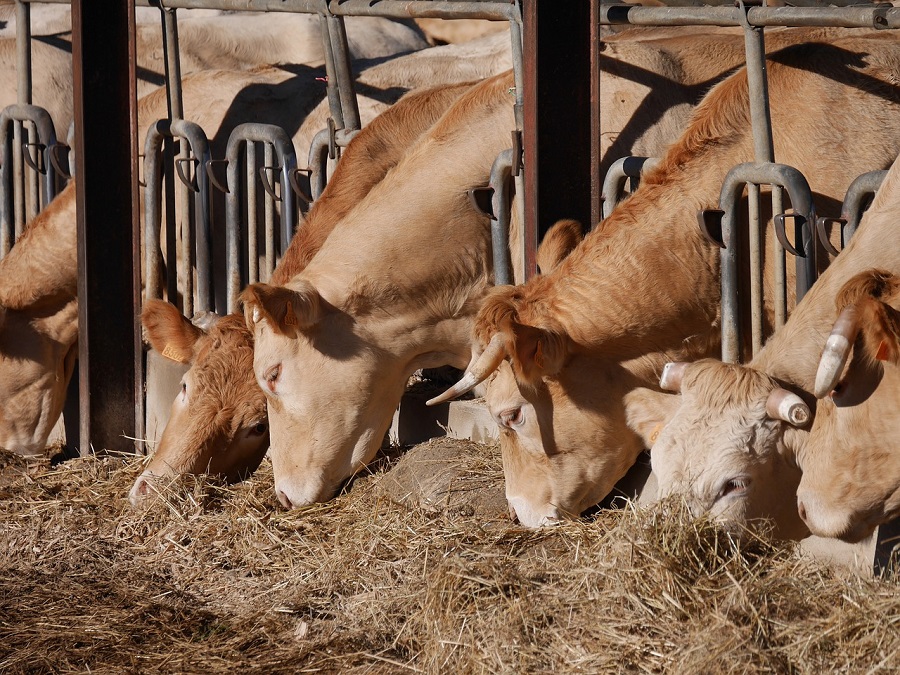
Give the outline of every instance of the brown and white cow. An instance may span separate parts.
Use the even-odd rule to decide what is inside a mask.
[[[191,365],[182,382],[182,390],[173,403],[170,418],[148,466],[135,483],[129,496],[134,504],[148,493],[153,479],[185,473],[212,473],[237,481],[257,468],[268,447],[269,434],[265,398],[253,375],[253,340],[242,315],[230,315],[214,322],[206,332],[192,325],[175,307],[163,301],[147,301],[141,318],[149,341],[157,351],[171,359]],[[272,277],[272,283],[285,283],[301,271],[344,216],[388,173],[417,138],[435,123],[446,109],[472,85],[458,84],[412,92],[365,127],[346,149],[334,176],[303,222]]]
[[[506,359],[488,386],[487,402],[500,427],[508,497],[523,524],[536,526],[575,516],[603,498],[641,452],[645,443],[627,427],[623,397],[642,383],[655,383],[665,361],[695,359],[715,353],[718,347],[719,283],[719,251],[704,240],[696,225],[697,209],[716,206],[723,177],[732,166],[753,159],[746,73],[742,70],[715,87],[699,106],[683,137],[671,147],[658,169],[643,178],[639,191],[622,204],[554,271],[520,286],[497,288],[483,304],[476,322],[477,351],[486,350],[455,394],[491,374]],[[900,100],[895,83],[900,72],[900,43],[880,39],[845,39],[790,47],[769,58],[768,69],[776,160],[798,167],[809,178],[818,208],[830,197],[836,205],[854,176],[890,164],[900,149]],[[803,115],[797,112],[798,101],[803,101]]]
[[[631,150],[623,138],[636,139],[633,151],[657,152],[650,139],[659,139],[660,135],[651,132],[660,123],[660,111],[671,109],[663,119],[687,115],[685,103],[710,73],[710,59],[699,59],[695,74],[681,65],[692,60],[680,52],[694,47],[692,42],[674,41],[670,35],[658,40],[651,39],[653,31],[643,31],[638,45],[610,43],[609,58],[602,63],[603,122],[611,145],[618,137],[620,149]],[[435,80],[450,80],[463,74],[488,75],[510,61],[508,35],[496,35],[462,45],[425,50],[364,69],[359,78],[359,91],[370,93],[375,87],[377,99],[362,95],[360,106],[363,120],[387,104],[379,101],[387,93]],[[215,466],[227,468],[228,475],[237,475],[253,469],[234,464],[244,453],[223,443],[232,424],[226,417],[219,417],[213,427],[195,415],[174,415],[174,409],[184,404],[177,401],[173,405],[173,416],[164,434],[164,439],[183,439],[174,444],[163,439],[148,470],[148,474],[164,471],[166,475],[177,466],[193,471]],[[219,383],[208,393],[197,378],[187,384],[195,405],[204,407],[207,394],[212,405],[231,409],[260,397],[258,390],[245,383],[239,387],[226,384],[229,378],[242,378],[238,370],[224,368],[225,363],[241,361],[252,346],[234,340],[223,343],[216,351],[216,359],[208,362],[195,361],[192,369],[208,370],[202,381]],[[320,105],[305,121],[300,134],[309,136],[323,126],[328,110]],[[547,271],[554,241],[562,240],[564,228],[560,228],[558,236],[547,241],[540,251]],[[676,94],[676,89],[660,86],[669,78],[685,79],[685,89]],[[132,499],[136,501],[148,489],[143,476],[132,491]],[[222,399],[225,390],[242,392],[242,401]],[[726,67],[718,47],[718,67]],[[634,95],[624,96],[630,86],[637,89]],[[619,135],[628,123],[632,131]],[[702,54],[712,56],[705,48]],[[193,330],[186,326],[189,335]]]
[[[842,358],[825,360],[823,375],[818,376],[820,357],[839,310],[858,301],[873,304],[873,290],[893,298],[893,285],[867,271],[872,267],[900,273],[900,249],[893,245],[900,211],[900,161],[896,161],[850,244],[813,286],[788,321],[748,366],[730,365],[711,360],[669,367],[666,388],[680,390],[680,396],[637,389],[628,398],[629,423],[652,445],[652,462],[661,495],[684,494],[695,513],[707,512],[741,528],[759,518],[774,519],[778,536],[800,539],[808,533],[802,515],[815,534],[857,540],[867,535],[875,525],[896,514],[896,493],[900,469],[897,459],[899,381],[896,366],[868,360],[867,341],[856,342],[857,351],[845,377],[844,390],[816,404],[813,391],[825,397],[843,371]],[[879,308],[873,306],[872,321],[865,332],[875,331]],[[838,337],[831,341],[851,346],[855,340]]]

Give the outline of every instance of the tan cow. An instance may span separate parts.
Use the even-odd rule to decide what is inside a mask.
[[[629,113],[636,114],[633,129],[648,130],[658,123],[659,111],[670,105],[676,113],[667,113],[667,117],[687,114],[684,102],[703,77],[696,76],[686,83],[687,91],[668,99],[659,91],[653,98],[654,106],[646,106],[647,85],[659,86],[657,81],[644,82],[640,79],[648,72],[663,80],[670,76],[685,78],[688,69],[680,67],[668,53],[679,54],[676,42],[670,39],[650,40],[651,31],[644,31],[639,37],[644,46],[622,47],[616,58],[604,63],[603,112],[605,125],[612,129],[622,129]],[[359,78],[359,91],[371,94],[376,90],[378,99],[361,95],[361,113],[364,121],[389,100],[392,92],[438,79],[452,79],[463,74],[487,75],[510,61],[508,35],[497,35],[465,44],[425,50],[364,69]],[[186,467],[188,471],[213,468],[230,476],[240,475],[252,469],[237,464],[245,453],[226,444],[231,423],[226,417],[218,417],[216,426],[207,424],[202,416],[181,415],[169,422],[164,439],[183,439],[174,445],[168,440],[161,442],[147,474],[165,471],[167,476],[172,467]],[[192,404],[202,408],[208,394],[212,405],[229,409],[248,406],[254,395],[259,397],[255,390],[228,384],[229,378],[240,377],[235,370],[225,368],[225,364],[240,361],[243,350],[234,339],[219,345],[215,359],[206,364],[198,360],[192,367],[204,370],[218,368],[221,372],[205,375],[203,380],[218,383],[216,389],[207,393],[197,377],[189,385]],[[304,122],[299,135],[311,135],[324,125],[328,114],[327,106],[320,105]],[[643,94],[627,98],[625,106],[620,99],[628,77],[635,77]],[[246,399],[224,401],[221,391],[242,391]],[[132,500],[137,501],[146,490],[143,476],[132,491]],[[190,439],[197,457],[189,458],[190,446],[184,439]],[[541,250],[548,249],[555,244],[552,237]],[[697,69],[710,69],[705,58]],[[689,60],[685,55],[678,55],[678,64]],[[691,44],[682,41],[681,48]],[[181,405],[176,401],[173,411]],[[660,138],[651,133],[648,138]],[[653,153],[657,150],[645,144]]]
[[[894,364],[874,364],[857,352],[847,374],[846,391],[815,404],[814,391],[826,396],[843,370],[842,358],[831,362],[831,373],[817,377],[820,355],[840,309],[874,290],[891,296],[891,285],[864,272],[872,267],[900,272],[900,251],[892,244],[900,211],[900,160],[893,167],[851,242],[804,298],[787,323],[748,366],[728,365],[712,360],[670,367],[666,387],[681,391],[679,396],[638,389],[628,396],[629,421],[652,445],[652,462],[661,495],[684,494],[695,513],[707,512],[735,525],[737,530],[761,518],[772,518],[781,537],[800,538],[808,533],[801,514],[816,534],[858,541],[869,533],[875,525],[897,514],[896,490],[900,475],[895,444],[900,428],[897,369]],[[836,339],[849,347],[853,339]]]
[[[67,305],[51,312],[45,296],[55,298],[59,292],[53,283],[33,284],[42,274],[22,271],[25,263],[36,261],[53,271],[55,284],[74,289],[77,281],[75,258],[75,191],[73,182],[52,202],[53,208],[33,221],[48,236],[23,238],[21,243],[28,243],[16,256],[8,255],[0,264],[0,303],[7,308],[6,319],[0,328],[3,349],[0,353],[0,401],[11,400],[15,391],[17,415],[8,414],[0,425],[0,447],[30,453],[41,451],[63,405],[68,379],[60,374],[70,373],[77,331],[77,313]],[[209,132],[214,155],[222,156],[230,132],[235,126],[252,118],[280,125],[295,133],[303,116],[320,94],[299,79],[274,68],[254,72],[213,71],[185,77],[185,108],[188,114]],[[160,89],[139,101],[139,133],[143,135],[150,122],[165,116],[166,104],[165,92]],[[32,306],[47,314],[40,324],[20,322],[10,308],[21,310]],[[30,352],[27,364],[16,357],[16,344],[27,342]],[[4,304],[3,295],[32,298],[27,306],[17,299],[10,305]],[[13,404],[4,404],[10,411]]]
[[[702,102],[682,138],[668,152],[659,168],[643,179],[641,188],[609,217],[553,272],[516,287],[498,288],[483,305],[475,325],[479,351],[490,345],[456,393],[487,377],[507,358],[513,367],[502,366],[488,388],[487,402],[500,427],[508,497],[523,524],[535,526],[574,516],[602,499],[632,463],[645,445],[626,425],[623,397],[636,386],[657,382],[663,363],[674,359],[689,360],[717,353],[719,336],[719,251],[703,239],[696,225],[697,209],[716,206],[723,177],[733,165],[753,159],[746,73],[741,71],[715,87]],[[900,149],[900,101],[895,83],[900,72],[900,43],[883,40],[845,39],[826,44],[799,45],[785,49],[767,63],[777,160],[798,167],[809,179],[820,210],[824,199],[839,200],[855,175],[890,164]],[[805,101],[802,115],[797,113],[798,101]]]
[[[324,48],[320,30],[320,19],[317,15],[274,13],[237,13],[184,19],[179,21],[180,64],[183,75],[209,70],[250,70],[273,64],[292,66],[284,74],[285,80],[294,69],[305,78],[304,84],[324,97],[324,86],[314,80],[322,71],[304,71],[302,67],[319,68],[324,62]],[[71,34],[37,37],[32,44],[33,80],[33,103],[49,110],[59,139],[65,139],[73,117],[71,46]],[[428,44],[417,30],[391,20],[375,17],[351,17],[346,23],[351,59],[381,59],[426,48]],[[165,61],[159,21],[136,25],[136,69],[138,98],[164,85]],[[14,38],[0,38],[0,109],[17,101],[16,49]]]
[[[476,307],[492,282],[488,220],[467,201],[466,190],[485,183],[497,154],[508,146],[510,129],[514,128],[510,73],[489,79],[467,91],[347,216],[305,268],[285,286],[251,285],[242,295],[246,319],[254,334],[254,371],[267,396],[276,494],[285,507],[298,506],[332,498],[342,481],[371,461],[380,446],[410,375],[418,369],[447,365],[465,366],[469,358],[469,326]]]
[[[130,497],[134,504],[149,492],[153,478],[189,473],[220,474],[234,481],[255,470],[268,448],[268,430],[265,398],[253,375],[253,342],[242,315],[230,315],[215,322],[206,332],[195,327],[170,304],[159,301],[147,301],[141,318],[151,345],[170,359],[192,365],[183,378],[182,390],[173,403],[170,418],[150,463],[132,487]],[[284,283],[302,270],[341,220],[398,161],[403,154],[471,84],[461,84],[412,92],[358,133],[347,148],[334,176],[303,222],[272,277],[272,283]]]

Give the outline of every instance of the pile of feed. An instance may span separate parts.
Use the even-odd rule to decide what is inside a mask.
[[[496,447],[444,439],[417,446],[399,458],[388,458],[332,502],[292,512],[277,507],[267,461],[249,482],[229,487],[202,478],[175,482],[145,509],[132,509],[125,497],[142,464],[139,459],[108,456],[29,466],[10,456],[0,456],[0,672],[341,673],[708,672],[896,672],[900,667],[900,579],[863,580],[800,556],[796,547],[755,538],[738,551],[727,535],[709,523],[688,518],[676,502],[639,510],[631,506],[551,529],[530,532],[509,522],[502,499],[502,474]]]

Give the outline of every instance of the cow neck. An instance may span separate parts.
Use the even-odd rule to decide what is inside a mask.
[[[471,317],[477,300],[487,291],[490,277],[490,233],[486,218],[472,208],[465,193],[468,188],[487,183],[495,157],[508,146],[513,116],[508,74],[492,78],[468,91],[347,216],[300,276],[316,285],[327,301],[358,320],[390,321],[401,330],[412,329],[402,317],[415,316],[416,323],[434,327],[443,321]]]
[[[602,351],[620,362],[657,352],[682,353],[688,344],[692,350],[716,341],[708,335],[715,330],[719,301],[719,250],[703,239],[697,224],[697,210],[716,204],[722,178],[735,160],[729,155],[729,159],[707,157],[656,176],[654,183],[644,185],[586,237],[586,241],[546,278],[546,285],[536,278],[532,302],[546,306],[559,322],[561,331],[570,337],[575,351]]]
[[[30,222],[22,236],[6,257],[0,263],[0,305],[11,309],[24,310],[43,299],[61,297],[70,301],[77,296],[77,252],[75,198],[75,186],[74,181],[37,216]]]

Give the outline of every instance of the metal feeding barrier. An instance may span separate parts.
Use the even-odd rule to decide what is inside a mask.
[[[840,252],[831,244],[827,229],[829,225],[838,225],[841,229],[841,244],[844,248],[853,236],[860,222],[866,204],[878,189],[887,174],[887,170],[879,170],[862,174],[851,183],[842,204],[840,218],[819,217],[816,222],[818,239],[823,247],[831,254],[836,256]]]
[[[272,124],[246,123],[235,128],[229,138],[226,155],[227,169],[227,186],[216,185],[226,192],[226,303],[228,313],[238,310],[238,295],[245,284],[260,281],[257,244],[258,238],[256,176],[260,178],[265,190],[264,204],[266,263],[267,279],[274,269],[276,254],[274,219],[274,202],[281,201],[278,259],[284,254],[294,233],[297,216],[296,202],[290,178],[296,168],[296,155],[292,142],[283,129]],[[244,158],[246,198],[245,219],[241,213],[241,191],[242,181],[240,160],[242,146]],[[264,143],[264,164],[257,166],[255,143]],[[246,260],[241,260],[242,223],[246,223]],[[269,179],[269,172],[280,174],[280,196],[275,189],[275,181]]]
[[[604,179],[601,195],[602,207],[602,217],[607,218],[626,194],[626,184],[630,183],[628,192],[632,192],[637,189],[641,174],[652,170],[659,165],[660,159],[634,156],[629,156],[618,159],[611,164]]]
[[[0,258],[5,256],[21,234],[25,223],[47,205],[57,193],[55,162],[51,161],[58,145],[52,121],[48,112],[37,106],[22,104],[15,104],[5,108],[0,114]]]
[[[197,124],[179,119],[159,120],[150,127],[146,139],[144,153],[144,211],[145,294],[148,299],[162,299],[161,279],[165,278],[165,287],[169,301],[176,305],[180,292],[182,313],[191,317],[195,311],[210,311],[215,307],[212,276],[211,198],[208,174],[205,169],[211,158],[208,140],[205,133]],[[178,175],[187,190],[183,195],[180,240],[180,251],[174,220],[168,220],[170,227],[162,228],[162,189],[165,161],[163,146],[165,139],[177,139],[184,144],[184,157],[179,158],[176,164]],[[178,275],[164,275],[161,257],[162,247],[161,234],[166,231],[166,256],[170,266],[178,259]],[[196,271],[196,302],[193,281],[192,260]],[[170,183],[173,178],[170,172],[166,177]]]

